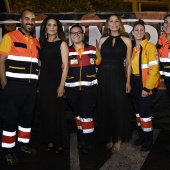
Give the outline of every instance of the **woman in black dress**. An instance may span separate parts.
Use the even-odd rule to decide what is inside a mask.
[[[64,40],[64,34],[61,23],[56,19],[52,17],[46,17],[42,23],[40,33],[40,39],[41,49],[39,54],[40,60],[40,67],[41,65],[39,84],[40,95],[41,109],[41,130],[42,134],[43,142],[47,144],[47,151],[53,150],[54,146],[57,148],[56,153],[61,153],[63,147],[68,147],[68,136],[66,124],[66,116],[64,110],[64,102],[62,97],[64,93],[64,86],[68,70],[68,48],[67,44]]]
[[[131,51],[132,46],[131,45],[131,40],[125,36],[124,28],[120,18],[116,15],[112,15],[107,19],[104,31],[101,40],[100,38],[99,46],[102,58],[102,61],[99,67],[98,74],[98,106],[97,104],[98,121],[97,125],[98,129],[98,136],[99,142],[107,142],[107,148],[111,149],[112,153],[114,152],[118,152],[120,148],[122,142],[128,135],[130,131],[130,126],[129,117],[126,105],[127,105],[127,94],[125,93],[130,93],[131,88],[130,83],[131,67],[130,63]],[[125,61],[125,66],[123,65]]]

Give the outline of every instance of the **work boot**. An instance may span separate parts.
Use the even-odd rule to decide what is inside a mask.
[[[37,155],[37,151],[29,146],[30,145],[26,144],[22,146],[19,148],[19,150],[28,155],[33,156]]]
[[[5,155],[6,160],[8,165],[15,167],[19,166],[20,162],[20,161],[15,154],[16,153],[9,153]]]

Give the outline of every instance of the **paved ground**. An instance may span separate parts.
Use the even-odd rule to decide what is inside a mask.
[[[139,147],[133,145],[134,140],[137,138],[137,133],[134,129],[131,141],[125,142],[122,145],[119,153],[114,154],[104,163],[100,169],[101,170],[140,170],[140,169],[144,162],[149,152],[141,152]],[[78,151],[76,147],[76,136],[75,134],[71,134],[71,139],[70,148],[71,146],[70,152],[70,156],[71,170],[78,170],[80,169],[79,162],[79,158]],[[155,140],[160,130],[156,129],[154,131],[154,140]],[[90,169],[93,170],[95,169]],[[98,156],[100,156],[99,154]]]

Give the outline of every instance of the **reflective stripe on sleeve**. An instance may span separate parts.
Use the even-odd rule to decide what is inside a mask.
[[[145,68],[149,68],[149,65],[147,64],[141,64],[141,68],[144,69]]]
[[[150,61],[149,64],[149,66],[158,65],[158,60],[153,60],[155,61]]]

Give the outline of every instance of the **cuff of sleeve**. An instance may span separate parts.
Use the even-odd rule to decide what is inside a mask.
[[[145,87],[142,89],[147,92],[151,92],[149,91],[151,90]]]

